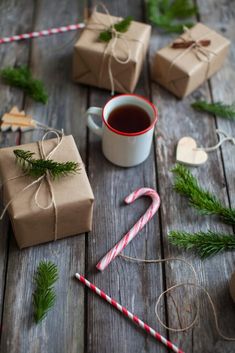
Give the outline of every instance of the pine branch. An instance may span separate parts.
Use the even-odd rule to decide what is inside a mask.
[[[190,0],[147,0],[147,15],[149,20],[158,27],[166,31],[167,32],[171,32],[182,33],[183,29],[185,26],[189,28],[193,26],[193,23],[189,22],[190,23],[179,23],[174,20],[189,18],[197,13],[197,7],[192,5]]]
[[[46,103],[48,99],[48,96],[46,92],[43,84],[42,81],[33,78],[31,73],[27,67],[21,66],[23,67],[14,68],[8,67],[4,69],[0,70],[0,76],[6,84],[20,88],[29,96],[37,102]]]
[[[202,112],[206,112],[224,118],[232,120],[235,120],[235,104],[228,105],[221,102],[209,103],[205,101],[197,101],[190,105],[197,110]]]
[[[23,172],[30,176],[38,178],[48,172],[53,179],[57,178],[61,176],[66,176],[70,174],[76,174],[79,170],[79,164],[75,162],[70,161],[61,163],[50,160],[38,159],[34,159],[33,156],[35,153],[18,149],[13,151],[16,157],[17,162],[22,166]]]
[[[53,286],[56,281],[57,281],[58,277],[58,270],[56,265],[49,261],[50,262],[40,261],[37,271],[35,275],[34,280],[36,288],[33,294],[34,315],[36,323],[41,322],[46,316],[48,312],[55,304],[56,296]]]
[[[122,33],[127,32],[131,23],[133,19],[132,16],[128,16],[119,22],[114,25],[115,30],[120,33]],[[99,38],[99,40],[106,42],[108,42],[112,39],[112,35],[111,28],[107,30],[100,33]]]
[[[211,231],[205,232],[190,233],[177,231],[171,231],[169,234],[169,239],[172,244],[185,249],[190,250],[194,250],[198,253],[201,258],[204,258],[215,255],[220,252],[224,251],[235,250],[235,235],[229,235],[221,233],[216,233]]]
[[[175,181],[174,188],[178,193],[188,198],[191,205],[198,210],[201,214],[208,215],[218,215],[222,220],[224,222],[228,224],[235,224],[235,209],[231,209],[223,205],[220,200],[215,197],[214,195],[200,187],[197,180],[191,173],[187,168],[179,164],[177,164],[172,170],[176,177]]]

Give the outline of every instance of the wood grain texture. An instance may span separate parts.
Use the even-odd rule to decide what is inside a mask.
[[[85,235],[80,235],[56,242],[19,251],[14,240],[10,245],[3,320],[4,330],[2,337],[1,352],[34,352],[63,353],[67,351],[74,353],[83,352],[84,346],[84,289],[72,277],[77,270],[84,272],[85,256]],[[59,35],[48,38],[35,39],[32,43],[31,55],[29,64],[34,76],[42,79],[46,86],[50,97],[48,104],[44,106],[27,99],[25,103],[25,110],[38,120],[48,125],[58,128],[64,128],[66,133],[73,133],[83,157],[86,160],[86,129],[82,116],[86,106],[87,90],[74,85],[71,80],[71,65],[73,45],[71,41],[79,34],[71,33]],[[33,276],[39,263],[43,259],[50,260],[59,266],[59,279],[56,285],[57,299],[55,307],[51,311],[45,321],[38,325],[33,322],[32,304]],[[69,4],[61,0],[56,2],[38,1],[36,8],[34,29],[37,30],[72,23],[83,18],[83,10],[85,2],[70,1]],[[21,143],[26,143],[42,137],[43,132],[28,132],[22,135]]]
[[[1,16],[0,27],[1,36],[7,36],[14,33],[19,33],[19,31],[26,31],[30,30],[34,8],[31,5],[31,1],[25,0],[21,1],[23,7],[27,9],[22,15],[22,10],[18,5],[18,1],[12,0],[8,1],[2,1],[0,5],[1,14],[5,14]],[[8,237],[12,235],[11,229],[9,225],[9,221],[7,215],[0,222],[0,233],[1,237],[0,248],[0,299],[1,321],[0,323],[1,327],[0,338],[3,331],[4,334],[5,327],[2,323],[2,305],[4,297],[6,270],[7,270],[8,250]],[[9,45],[0,45],[0,67],[1,69],[7,66],[23,65],[27,65],[29,54],[29,46],[24,43],[13,43]],[[11,109],[13,105],[17,105],[20,108],[22,108],[24,96],[20,90],[12,88],[0,82],[0,116]],[[0,133],[0,146],[3,147],[17,144],[19,140],[19,134],[10,131],[5,133]],[[1,210],[3,209],[2,202],[2,192],[1,195]],[[16,18],[20,20],[15,21]]]
[[[186,99],[180,101],[148,78],[155,51],[169,43],[176,36],[164,35],[154,28],[152,35],[149,57],[145,64],[136,92],[153,100],[160,110],[160,120],[157,126],[154,145],[150,156],[146,162],[134,168],[119,168],[106,161],[102,154],[100,140],[86,130],[85,111],[88,106],[101,106],[111,97],[107,91],[74,84],[71,79],[72,44],[78,34],[74,32],[12,44],[0,47],[0,67],[28,64],[34,75],[44,81],[49,94],[49,103],[44,106],[24,97],[19,90],[0,85],[0,110],[1,114],[16,104],[36,119],[48,125],[65,129],[66,134],[72,133],[89,172],[89,176],[96,199],[93,230],[86,239],[83,235],[19,251],[12,236],[7,243],[9,228],[7,218],[0,226],[1,237],[0,248],[0,310],[4,299],[0,352],[5,353],[99,353],[104,352],[121,353],[165,353],[166,349],[143,332],[92,293],[90,293],[72,278],[75,272],[85,273],[90,280],[164,335],[169,338],[187,353],[232,353],[235,349],[235,343],[222,340],[217,335],[211,309],[204,293],[191,289],[180,289],[163,300],[160,307],[161,319],[173,327],[183,327],[192,320],[195,312],[195,297],[200,299],[200,320],[195,328],[185,333],[167,333],[156,320],[154,312],[155,300],[165,287],[187,280],[192,281],[192,275],[185,265],[175,261],[165,265],[130,263],[118,257],[103,273],[98,273],[95,266],[100,258],[121,238],[146,210],[150,201],[144,197],[128,206],[123,203],[124,198],[135,189],[144,186],[157,188],[161,197],[161,208],[159,212],[127,247],[123,253],[130,256],[146,259],[176,256],[189,260],[196,268],[200,283],[210,292],[217,309],[221,328],[224,334],[235,336],[234,323],[235,315],[234,306],[228,292],[228,280],[234,268],[234,253],[225,253],[203,262],[190,252],[186,252],[169,245],[167,237],[168,232],[174,229],[190,231],[213,229],[232,232],[232,228],[221,223],[214,217],[199,216],[189,205],[187,201],[172,190],[173,177],[170,171],[175,162],[175,150],[177,142],[183,136],[191,136],[202,146],[212,146],[218,141],[215,131],[217,126],[234,135],[235,123],[227,121],[194,111],[189,105],[196,99],[221,100],[230,103],[234,101],[235,55],[234,0],[197,0],[201,19],[204,23],[221,32],[232,40],[230,54],[223,69]],[[51,1],[7,0],[1,2],[0,26],[1,36],[69,24],[82,19],[86,1],[64,0]],[[234,205],[234,146],[225,143],[222,149],[210,154],[208,162],[199,168],[190,168],[199,179],[201,184],[213,192],[228,205]],[[60,278],[56,285],[57,301],[46,320],[36,327],[33,321],[32,303],[33,275],[41,259],[54,261],[59,267]],[[112,15],[125,16],[132,14],[135,19],[145,21],[144,0],[106,0],[105,4]],[[0,133],[0,146],[14,145],[20,142],[19,133]],[[22,134],[21,143],[34,141],[42,137],[43,132],[35,131]],[[94,1],[88,1],[89,5],[93,5]]]
[[[167,235],[170,229],[192,231],[214,229],[232,232],[232,228],[222,225],[213,217],[200,216],[189,205],[187,201],[172,191],[173,177],[170,171],[174,164],[177,141],[184,136],[191,136],[197,141],[198,145],[211,146],[217,142],[215,131],[216,125],[215,120],[205,114],[194,112],[190,105],[195,99],[205,99],[210,100],[211,94],[207,82],[191,95],[181,101],[176,98],[153,82],[152,86],[153,102],[159,103],[162,114],[159,125],[163,137],[158,139],[156,150],[157,154],[158,176],[160,183],[160,193],[162,200],[162,223],[164,238],[164,253],[166,257],[172,256],[183,257],[192,263],[195,267],[199,277],[199,281],[210,293],[217,308],[222,329],[229,335],[235,335],[230,323],[234,320],[233,305],[228,292],[227,281],[234,259],[234,254],[222,254],[208,260],[202,261],[189,252],[182,251],[168,244]],[[185,352],[214,352],[215,345],[218,352],[225,352],[220,347],[224,347],[230,352],[235,347],[234,343],[224,341],[219,338],[215,330],[214,319],[208,301],[203,293],[190,289],[178,290],[168,298],[167,303],[169,325],[174,328],[186,326],[192,321],[195,313],[194,303],[197,296],[200,301],[200,320],[194,328],[186,333],[171,333],[170,338],[175,341]],[[204,187],[217,194],[219,198],[228,204],[228,199],[221,155],[218,151],[210,154],[208,162],[199,168],[191,168],[194,175],[198,177],[200,182]],[[166,266],[167,286],[187,280],[192,280],[192,274],[181,264],[176,262]],[[156,29],[152,39],[151,51],[153,59],[155,50],[164,46],[171,41],[173,36],[159,36]],[[201,2],[200,7],[204,9],[205,3]]]
[[[235,5],[234,1],[221,1],[219,5],[210,0],[205,3],[201,1],[198,2],[200,9],[200,20],[231,40],[231,45],[228,57],[225,62],[223,68],[211,78],[211,97],[212,101],[222,101],[230,104],[235,101],[234,83],[235,75],[235,27],[234,23],[235,11]],[[235,332],[230,323],[235,321],[235,316],[234,305],[228,293],[228,282],[234,269],[235,258],[234,253],[231,257],[225,256],[223,258],[224,265],[220,268],[220,274],[219,278],[215,280],[215,283],[220,283],[221,289],[221,293],[217,297],[216,302],[221,324],[222,330],[231,336],[235,336]],[[223,145],[221,149],[221,155],[225,174],[225,178],[224,182],[229,196],[229,202],[232,208],[235,206],[234,200],[235,190],[234,184],[235,166],[234,156],[235,148],[232,144],[228,143]],[[235,123],[220,118],[216,118],[216,126],[230,135],[235,137]],[[224,352],[231,352],[235,350],[235,342],[224,342],[218,339],[214,344],[215,353],[222,351],[222,346]]]
[[[95,266],[100,258],[123,236],[145,211],[150,201],[143,198],[128,206],[124,205],[124,198],[137,188],[146,186],[156,188],[155,159],[153,151],[147,161],[141,165],[133,168],[119,168],[106,161],[102,154],[100,139],[89,133],[89,175],[96,199],[93,234],[88,239],[88,260],[87,272],[88,278],[113,297],[152,326],[156,328],[156,321],[154,313],[154,303],[157,296],[162,291],[162,271],[161,266],[130,263],[118,258],[110,264],[108,268],[102,273],[97,273]],[[164,352],[165,348],[142,332],[91,293],[88,293],[87,320],[87,352],[150,352]],[[156,215],[141,232],[128,246],[123,253],[135,257],[145,259],[161,257],[161,245],[158,214]],[[143,20],[143,1],[104,1],[110,13],[117,16],[126,16],[131,13],[136,20]],[[109,92],[97,89],[90,89],[90,106],[102,106],[110,97]],[[149,90],[148,69],[145,65],[136,93],[149,97]],[[165,334],[165,330],[160,328],[161,333]]]

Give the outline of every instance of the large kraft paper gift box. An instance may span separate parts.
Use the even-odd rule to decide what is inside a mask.
[[[174,94],[180,98],[187,96],[220,69],[223,64],[228,52],[230,41],[201,23],[199,23],[187,31],[174,42],[174,43],[192,41],[209,40],[210,42],[209,46],[192,45],[188,48],[172,48],[172,43],[168,46],[163,48],[157,52],[153,62],[152,78]]]
[[[55,240],[69,236],[90,231],[92,226],[92,217],[94,196],[89,183],[82,160],[77,149],[73,136],[64,136],[61,143],[53,155],[52,160],[59,162],[73,161],[79,163],[79,169],[78,173],[66,176],[62,176],[57,179],[50,179],[52,191],[55,199],[55,207],[52,206],[47,209],[43,209],[36,204],[35,199],[35,194],[39,185],[37,184],[24,191],[20,191],[36,179],[29,176],[23,176],[22,167],[17,163],[13,150],[16,149],[21,149],[34,152],[33,158],[42,158],[39,152],[39,143],[32,143],[19,146],[0,149],[0,175],[3,183],[4,201],[5,206],[12,199],[12,203],[8,206],[8,211],[13,228],[16,240],[19,248],[23,248]],[[38,203],[44,207],[51,203],[51,195],[48,183],[45,178],[42,183],[38,196]],[[44,140],[44,146],[46,154],[52,150],[57,144],[57,139]],[[57,218],[55,215],[56,210]]]
[[[120,21],[120,18],[104,14],[98,12],[94,12],[89,19],[86,26],[81,35],[74,48],[73,67],[73,77],[74,81],[85,84],[102,88],[112,89],[109,70],[114,80],[114,87],[115,91],[124,93],[133,92],[139,78],[148,47],[151,33],[151,26],[140,22],[132,21],[127,31],[119,35],[114,48],[118,61],[113,56],[111,48],[113,44],[114,38],[107,42],[103,42],[98,39],[101,32],[107,30],[110,26],[110,21],[116,23]],[[128,58],[128,54],[130,57],[128,63],[120,63],[119,60],[124,61]]]

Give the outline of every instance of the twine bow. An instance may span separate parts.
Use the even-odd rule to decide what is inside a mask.
[[[190,29],[188,27],[184,26],[184,34],[187,34],[188,38],[189,39],[187,39],[180,35],[180,39],[182,39],[182,42],[174,42],[171,47],[174,49],[185,49],[181,52],[174,58],[169,67],[167,77],[167,82],[171,82],[173,81],[169,80],[171,70],[175,63],[187,54],[193,50],[193,52],[199,61],[203,61],[203,62],[207,63],[207,67],[205,75],[205,79],[207,79],[209,74],[210,64],[211,58],[211,54],[216,56],[217,54],[213,51],[207,48],[205,48],[211,44],[210,40],[206,39],[207,35],[212,31],[209,31],[198,38],[194,38],[192,34]]]
[[[54,231],[53,229],[54,236],[54,240],[57,240],[57,230],[58,220],[57,207],[54,193],[50,176],[48,172],[47,172],[26,186],[22,189],[14,196],[10,199],[4,208],[0,216],[0,220],[2,220],[8,208],[16,198],[26,191],[31,188],[35,185],[37,185],[37,188],[34,194],[34,200],[36,205],[41,209],[46,210],[53,207],[54,217]],[[57,131],[49,131],[45,133],[41,141],[38,141],[38,146],[40,155],[42,159],[47,160],[51,159],[51,158],[61,145],[64,135],[63,129],[60,136]],[[50,197],[50,201],[48,205],[44,206],[39,202],[39,196],[42,185],[45,181],[49,191]],[[57,138],[57,142],[55,147],[47,154],[46,154],[44,146],[44,142],[46,138],[49,133],[53,133]],[[4,183],[26,176],[26,173],[9,179]]]
[[[112,70],[112,58],[120,64],[124,65],[130,62],[131,58],[131,51],[128,42],[129,39],[126,33],[120,32],[115,29],[115,23],[110,15],[109,11],[103,3],[99,3],[99,4],[95,6],[93,12],[93,16],[96,20],[95,25],[101,26],[101,28],[96,28],[93,24],[85,26],[88,29],[100,31],[104,31],[106,30],[110,32],[112,38],[108,42],[106,47],[103,53],[101,68],[99,74],[99,85],[103,75],[105,59],[106,55],[109,54],[108,61],[108,70],[109,78],[111,86],[111,95],[113,96],[115,93],[115,89],[114,78]],[[97,10],[98,6],[101,6],[108,17],[108,24],[101,21],[96,15]],[[120,59],[116,50],[118,40],[123,44],[123,50],[126,54],[126,58]],[[135,40],[137,41],[143,44],[140,40]]]

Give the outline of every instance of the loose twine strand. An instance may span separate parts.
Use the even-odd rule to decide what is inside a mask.
[[[184,282],[171,286],[161,293],[157,299],[155,306],[155,312],[157,319],[162,326],[169,331],[176,332],[182,332],[186,331],[195,326],[199,318],[199,299],[196,295],[196,313],[191,323],[186,326],[182,328],[173,328],[166,325],[161,319],[159,313],[159,305],[161,300],[166,294],[171,292],[176,289],[182,287],[191,287],[199,289],[203,291],[206,295],[211,306],[215,322],[216,330],[219,336],[225,340],[230,341],[235,341],[235,337],[228,337],[222,333],[219,327],[219,323],[217,311],[214,303],[209,293],[203,286],[199,284],[199,279],[196,271],[194,267],[191,263],[184,259],[175,257],[172,257],[164,259],[152,259],[148,260],[136,258],[128,256],[121,254],[117,255],[121,257],[125,260],[133,262],[150,264],[153,263],[158,264],[166,262],[179,261],[185,264],[189,267],[193,274],[194,278],[194,282]]]
[[[216,129],[216,133],[219,135],[219,141],[215,146],[209,147],[205,147],[195,148],[195,150],[199,150],[207,152],[211,152],[217,150],[224,142],[229,141],[234,145],[235,145],[235,138],[229,135],[225,132],[222,130]],[[221,138],[220,135],[224,136],[224,138]]]

